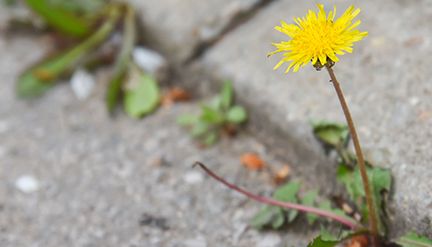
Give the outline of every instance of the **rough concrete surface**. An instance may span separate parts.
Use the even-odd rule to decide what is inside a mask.
[[[60,84],[38,101],[27,102],[16,99],[14,93],[14,83],[19,72],[39,58],[50,45],[46,39],[32,36],[10,38],[0,38],[0,81],[0,247],[34,246],[52,247],[65,246],[140,246],[147,247],[264,246],[303,246],[314,235],[301,227],[289,232],[259,232],[248,227],[249,221],[262,205],[246,200],[243,196],[229,191],[206,176],[198,169],[190,168],[194,161],[200,160],[229,180],[259,193],[269,194],[274,190],[266,173],[247,172],[239,163],[239,156],[245,152],[257,152],[270,164],[282,166],[281,162],[275,159],[261,143],[243,133],[234,140],[224,140],[214,148],[202,150],[197,147],[185,130],[176,124],[175,119],[180,114],[197,110],[198,105],[194,103],[174,106],[167,109],[161,109],[153,115],[140,121],[133,120],[121,114],[113,119],[106,114],[103,98],[107,73],[100,73],[96,88],[91,97],[85,101],[78,101],[68,83]]]
[[[161,50],[174,62],[183,62],[193,55],[194,50],[202,43],[210,41],[216,38],[230,22],[233,18],[246,13],[262,2],[268,1],[266,0],[209,0],[205,1],[199,0],[169,0],[155,1],[127,0],[135,6],[145,31],[144,39],[148,41],[154,47]]]
[[[247,106],[251,116],[249,127],[259,139],[244,133],[232,141],[224,140],[213,149],[203,150],[196,147],[185,131],[175,124],[176,115],[198,109],[196,104],[175,106],[169,109],[162,109],[152,116],[140,121],[132,120],[120,113],[114,120],[105,113],[103,98],[107,72],[101,72],[92,96],[84,101],[77,100],[68,84],[61,84],[38,101],[24,102],[16,99],[13,92],[14,82],[19,71],[38,59],[51,45],[45,38],[30,36],[9,38],[0,36],[0,176],[0,246],[286,246],[303,246],[312,235],[302,227],[281,232],[258,232],[247,227],[247,222],[261,206],[227,190],[189,166],[196,160],[204,161],[226,178],[259,193],[269,194],[273,190],[265,173],[248,173],[241,169],[238,158],[243,152],[256,151],[272,164],[290,163],[295,178],[302,180],[307,188],[318,187],[324,195],[338,189],[334,182],[335,170],[333,160],[325,155],[313,137],[308,123],[310,119],[344,120],[326,72],[315,72],[310,66],[294,74],[283,75],[283,70],[275,72],[271,69],[280,57],[266,58],[266,54],[273,49],[270,43],[286,38],[272,28],[281,20],[290,21],[293,16],[300,16],[316,2],[279,0],[259,10],[257,14],[231,32],[219,37],[237,15],[248,12],[264,1],[252,0],[218,1],[175,0],[157,1],[131,1],[135,4],[150,46],[159,49],[177,66],[189,58],[204,41],[220,40],[188,68],[178,67],[183,73],[185,84],[207,94],[223,79],[232,79],[235,85],[237,98]],[[432,87],[429,61],[432,54],[430,20],[432,16],[431,1],[386,0],[355,2],[362,9],[360,29],[368,31],[370,36],[356,45],[354,54],[342,56],[335,69],[345,91],[368,158],[377,165],[391,168],[395,181],[392,205],[393,213],[392,236],[411,229],[431,237],[432,201],[431,163],[432,109]],[[352,1],[327,1],[326,9],[337,3],[339,15]],[[0,20],[5,17],[4,9],[0,9]]]
[[[394,220],[393,233],[397,234],[409,229],[432,236],[432,173],[430,166],[432,159],[432,127],[432,71],[429,67],[429,62],[432,51],[430,21],[432,14],[432,5],[430,1],[392,1],[364,1],[355,3],[362,11],[359,17],[363,22],[358,29],[368,31],[369,35],[366,39],[356,44],[353,54],[342,56],[340,62],[334,68],[345,92],[359,130],[359,134],[365,149],[367,158],[380,166],[391,168],[395,181],[393,201],[392,205],[398,217]],[[284,0],[276,2],[264,9],[250,21],[226,36],[215,46],[207,51],[206,55],[194,65],[192,71],[203,71],[206,76],[233,80],[239,98],[253,110],[251,125],[260,129],[264,128],[266,136],[273,132],[284,133],[285,143],[306,147],[303,151],[294,156],[295,167],[313,166],[318,163],[301,163],[302,156],[307,158],[314,155],[325,156],[310,143],[308,121],[312,119],[345,120],[326,71],[316,72],[310,65],[297,73],[283,74],[284,69],[275,72],[271,69],[281,57],[277,55],[268,60],[265,55],[274,48],[270,44],[287,38],[273,29],[282,20],[290,22],[294,16],[301,16],[310,8],[315,8],[313,2]],[[325,5],[330,10],[337,3],[339,15],[352,1],[332,1]],[[289,151],[293,145],[286,145]]]

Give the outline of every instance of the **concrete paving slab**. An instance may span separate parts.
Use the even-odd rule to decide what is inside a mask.
[[[138,13],[145,31],[144,39],[151,45],[158,49],[175,62],[182,62],[189,58],[201,43],[210,41],[216,38],[225,27],[235,18],[244,15],[266,0],[209,0],[205,1],[197,0],[169,0],[155,1],[127,0],[136,7]]]
[[[355,3],[362,11],[359,18],[363,21],[359,28],[369,32],[369,37],[355,45],[355,53],[341,56],[341,60],[334,68],[345,92],[360,133],[359,134],[369,160],[380,166],[391,168],[395,180],[393,206],[396,216],[392,232],[397,234],[409,229],[432,236],[432,171],[430,167],[432,159],[432,78],[432,71],[429,67],[432,50],[430,22],[432,15],[432,5],[430,1],[365,1],[359,2],[338,0],[329,2],[326,7],[329,11],[336,3],[339,15],[349,5]],[[297,73],[283,74],[283,69],[275,72],[271,69],[279,60],[278,55],[266,60],[266,54],[274,49],[270,44],[287,38],[273,29],[282,19],[291,23],[292,17],[304,15],[309,8],[315,8],[314,3],[305,1],[281,0],[270,5],[248,22],[226,36],[191,67],[191,75],[204,71],[198,78],[211,77],[217,79],[233,79],[239,99],[249,106],[252,111],[251,128],[265,137],[279,136],[282,156],[289,157],[297,169],[319,169],[325,163],[321,162],[303,162],[312,156],[314,160],[325,160],[324,155],[311,136],[308,121],[312,119],[323,119],[345,121],[342,112],[326,71],[316,72],[311,65]],[[192,83],[196,88],[203,81],[199,79]],[[333,170],[327,171],[334,174]],[[280,149],[274,145],[274,149]]]

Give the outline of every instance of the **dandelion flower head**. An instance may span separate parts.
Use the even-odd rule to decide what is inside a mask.
[[[355,29],[361,22],[358,20],[353,23],[353,19],[359,14],[360,9],[356,9],[352,5],[335,21],[336,7],[327,14],[322,4],[317,4],[318,10],[317,14],[310,9],[305,17],[301,18],[294,18],[295,24],[288,24],[282,20],[280,26],[276,26],[275,29],[291,38],[289,41],[283,41],[279,43],[272,43],[277,49],[269,54],[269,56],[278,53],[283,53],[283,57],[280,61],[274,68],[275,70],[285,63],[290,63],[285,73],[289,72],[291,67],[295,73],[302,67],[311,62],[318,70],[327,64],[331,65],[340,60],[337,56],[352,52],[353,43],[359,41],[367,36],[367,32],[361,32]]]

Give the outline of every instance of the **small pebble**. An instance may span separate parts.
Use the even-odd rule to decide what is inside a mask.
[[[23,175],[16,180],[15,185],[21,192],[27,193],[31,193],[36,192],[39,188],[39,184],[38,180],[34,177],[30,175]]]
[[[88,98],[92,92],[95,85],[95,81],[94,78],[91,74],[86,71],[82,69],[77,69],[79,70],[75,71],[70,80],[70,83],[73,91],[76,96],[79,100],[84,100]]]
[[[153,74],[151,75],[156,75],[167,66],[167,62],[165,58],[163,56],[156,52],[152,50],[142,47],[138,47],[134,49],[132,54],[134,62],[142,69],[147,72]]]
[[[409,103],[413,106],[416,106],[420,101],[420,99],[416,97],[412,97],[409,99]]]
[[[203,174],[201,172],[197,171],[188,171],[183,177],[183,179],[186,183],[191,184],[198,184],[202,182],[203,180]]]

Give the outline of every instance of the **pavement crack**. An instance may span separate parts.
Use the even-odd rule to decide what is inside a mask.
[[[196,46],[189,57],[185,60],[184,65],[187,65],[198,59],[204,55],[206,51],[210,49],[221,40],[223,39],[225,35],[236,29],[238,27],[250,20],[262,9],[274,2],[279,0],[260,0],[252,7],[246,10],[241,11],[241,10],[236,13],[230,19],[216,34],[207,39],[201,40]]]

